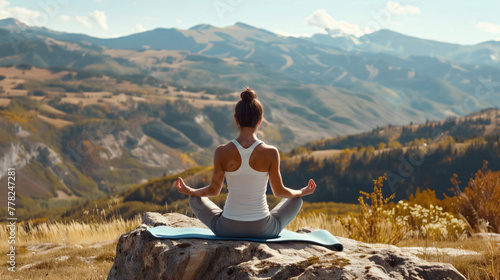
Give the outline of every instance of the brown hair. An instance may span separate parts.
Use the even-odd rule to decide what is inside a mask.
[[[240,127],[256,127],[258,122],[262,119],[263,113],[263,107],[260,102],[257,98],[257,94],[250,88],[246,88],[240,95],[241,99],[235,106],[235,116],[238,122]]]

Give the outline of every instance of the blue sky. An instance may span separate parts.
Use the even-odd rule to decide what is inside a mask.
[[[222,27],[232,25],[236,22],[242,22],[284,35],[305,36],[323,32],[326,27],[358,36],[381,29],[388,29],[408,35],[452,43],[471,44],[492,40],[500,40],[500,1],[496,0],[468,1],[460,0],[390,0],[352,0],[346,1],[322,0],[295,0],[185,0],[181,1],[155,0],[130,1],[124,0],[0,0],[0,18],[15,17],[30,25],[42,26],[59,31],[83,33],[102,38],[122,36],[159,27],[186,29],[201,23]]]

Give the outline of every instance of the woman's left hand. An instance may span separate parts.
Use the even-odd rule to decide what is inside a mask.
[[[180,193],[187,194],[189,195],[191,192],[191,188],[186,185],[181,177],[178,177],[176,184],[177,189]]]

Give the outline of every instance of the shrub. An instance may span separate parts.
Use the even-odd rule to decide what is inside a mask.
[[[310,154],[313,152],[309,150],[305,147],[301,146],[302,147],[298,147],[291,150],[290,154],[291,156],[298,155],[306,154]]]
[[[24,84],[18,83],[20,84],[18,84],[14,87],[11,89],[17,89],[22,90],[20,89],[25,89]]]
[[[32,69],[32,65],[31,65],[27,63],[21,63],[17,65],[16,66],[17,69],[26,70],[30,70]]]
[[[64,81],[69,81],[73,79],[73,73],[70,72],[61,77],[61,80]]]
[[[398,149],[402,148],[402,146],[400,142],[395,140],[391,141],[388,144],[388,148],[393,149]]]
[[[102,77],[102,74],[96,71],[78,70],[77,69],[77,74],[73,78],[80,80],[91,78],[95,77],[100,78]]]
[[[34,96],[45,96],[46,94],[44,91],[40,90],[34,90],[33,93]]]
[[[374,191],[370,194],[360,191],[361,196],[358,199],[360,206],[360,212],[356,214],[351,214],[344,218],[338,217],[342,225],[350,237],[357,240],[370,243],[381,243],[396,244],[404,238],[408,230],[404,223],[400,225],[392,222],[385,209],[389,200],[393,199],[396,194],[392,194],[389,198],[383,198],[382,191],[383,182],[386,178],[385,176],[381,176],[376,180],[374,180]],[[371,200],[369,205],[365,202],[365,198]]]
[[[419,238],[420,237],[433,240],[456,240],[462,237],[468,225],[463,220],[456,218],[452,213],[444,212],[442,207],[436,206],[430,204],[429,207],[423,207],[418,204],[410,205],[406,202],[400,200],[395,207],[385,212],[385,214],[393,218],[393,222],[400,224],[405,224],[411,228],[413,237]]]
[[[437,198],[434,190],[428,189],[421,191],[418,187],[415,194],[411,194],[408,199],[408,201],[402,200],[407,203],[411,206],[417,204],[425,208],[430,208],[430,205],[437,206],[441,207],[445,212],[449,212],[453,214],[459,214],[456,208],[459,198],[455,196],[449,197],[444,194],[445,198],[441,200]]]
[[[483,168],[477,171],[474,177],[471,177],[466,188],[461,193],[459,186],[458,175],[454,174],[451,180],[455,187],[454,189],[459,199],[459,210],[469,223],[476,231],[491,230],[496,232],[500,232],[500,171],[493,172],[487,169],[488,162],[484,160]]]

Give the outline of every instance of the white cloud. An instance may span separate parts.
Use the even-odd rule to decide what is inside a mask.
[[[89,21],[87,17],[85,16],[76,16],[75,18],[77,22],[81,23],[84,26],[88,28],[90,28],[92,25]]]
[[[417,15],[421,14],[421,12],[420,8],[416,7],[417,6],[409,5],[409,4],[405,6],[405,8],[408,13],[409,14],[413,14]]]
[[[398,3],[392,1],[388,1],[385,7],[388,12],[395,15],[401,15],[414,14],[416,15],[421,14],[421,10],[417,7],[412,5],[406,4],[408,5],[403,6]]]
[[[67,15],[61,15],[60,14],[59,19],[61,19],[61,20],[66,22],[71,20],[71,16]]]
[[[107,18],[104,12],[103,11],[95,10],[90,15],[90,16],[102,29],[106,30],[110,29],[109,28],[107,24]]]
[[[484,31],[491,34],[496,34],[500,33],[500,25],[492,23],[484,22],[477,22],[475,26],[476,28]]]
[[[0,0],[0,19],[2,19],[10,17],[10,13],[4,8],[7,7],[9,4],[9,2],[4,0]]]
[[[37,18],[41,16],[40,12],[27,9],[23,7],[11,7],[13,8],[8,8],[7,10],[11,15],[13,17],[17,19],[23,19],[31,22],[35,20]]]
[[[30,10],[26,8],[22,7],[9,7],[10,3],[8,1],[4,0],[0,0],[0,19],[2,19],[12,17],[25,22],[30,22],[30,23],[38,19],[43,15],[39,12],[34,10]]]
[[[5,0],[0,0],[0,8],[2,9],[8,6],[9,4],[9,2]]]
[[[136,24],[136,25],[133,30],[135,32],[143,32],[147,30],[141,25],[143,24],[140,23]]]
[[[183,20],[179,19],[174,20],[177,22],[175,23],[182,23],[182,21]]]
[[[297,34],[284,31],[280,30],[274,30],[273,32],[278,35],[288,37],[300,37]]]
[[[357,36],[363,35],[363,32],[361,32],[360,28],[357,24],[353,24],[343,21],[339,21],[335,20],[327,13],[325,9],[318,9],[305,19],[306,24],[313,26],[318,27],[324,30],[326,28],[333,30],[337,30],[345,34],[349,34]]]

